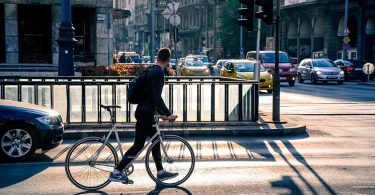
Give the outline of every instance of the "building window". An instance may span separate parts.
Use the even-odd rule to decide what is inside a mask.
[[[6,59],[5,42],[5,26],[4,9],[4,4],[0,4],[0,63],[5,63]]]
[[[19,63],[52,63],[52,46],[51,44],[52,40],[51,27],[52,29],[51,7],[42,5],[18,5],[18,24],[19,46]]]
[[[77,41],[74,47],[74,61],[85,62],[94,61],[94,55],[93,51],[95,51],[95,47],[94,43],[96,33],[95,14],[95,8],[81,7],[72,7],[72,19],[73,25],[75,29],[74,37]]]

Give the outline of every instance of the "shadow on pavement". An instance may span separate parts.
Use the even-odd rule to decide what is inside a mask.
[[[158,185],[154,187],[156,188],[154,189],[148,193],[146,194],[151,195],[159,195],[160,193],[167,194],[184,194],[191,195],[192,193],[187,189],[179,186],[175,186],[171,187],[161,186]]]
[[[288,189],[289,191],[288,195],[301,195],[303,194],[301,190],[300,190],[298,186],[293,180],[290,176],[283,176],[281,180],[271,182],[271,186],[275,188]]]
[[[75,195],[82,195],[86,194],[95,195],[108,195],[108,193],[101,191],[86,191],[82,192],[74,194]]]
[[[0,179],[0,188],[2,188],[16,184],[28,179],[41,172],[47,169],[51,165],[50,163],[34,164],[33,165],[31,169],[29,165],[27,164],[34,163],[39,161],[48,162],[52,162],[51,158],[44,154],[36,154],[31,157],[31,158],[26,160],[21,163],[14,163],[14,161],[7,161],[0,163],[0,165],[2,165],[0,170],[1,174]]]
[[[284,145],[294,157],[296,159],[306,168],[310,171],[323,186],[328,192],[328,194],[334,195],[338,195],[337,194],[333,188],[314,170],[308,163],[305,159],[295,148],[289,141],[285,140],[281,141]],[[297,175],[300,180],[306,185],[308,190],[313,194],[316,195],[321,194],[321,192],[317,191],[314,187],[301,173],[297,168],[295,165],[293,165],[283,153],[279,146],[273,141],[270,140],[269,143],[273,150],[280,155],[280,156],[289,166]],[[278,181],[271,182],[272,187],[290,189],[291,193],[288,194],[302,194],[301,190],[300,190],[296,184],[291,178],[290,176],[283,176],[282,180]]]

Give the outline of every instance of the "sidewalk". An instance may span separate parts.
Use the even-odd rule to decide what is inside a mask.
[[[260,120],[257,122],[228,122],[224,124],[223,122],[209,123],[202,123],[198,124],[194,123],[189,123],[185,125],[181,123],[165,124],[159,125],[165,134],[170,134],[182,136],[241,136],[250,135],[254,136],[287,135],[296,135],[306,133],[306,127],[304,124],[300,124],[296,121],[282,116],[280,123],[272,123],[272,114],[268,113],[260,112]],[[102,137],[107,134],[110,128],[109,124],[87,124],[83,125],[67,125],[65,129],[64,136],[64,140],[74,140],[92,136],[97,136]],[[135,124],[118,124],[118,130],[120,137],[134,137],[134,129]]]

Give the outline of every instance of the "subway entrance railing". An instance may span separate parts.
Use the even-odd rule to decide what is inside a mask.
[[[26,102],[40,105],[57,110],[61,115],[65,124],[86,123],[100,123],[109,122],[109,117],[107,112],[100,108],[100,104],[108,104],[119,105],[123,108],[116,109],[116,122],[123,123],[135,122],[134,113],[136,105],[132,105],[127,102],[126,94],[128,86],[133,77],[24,77],[0,77],[0,98],[10,100]],[[220,77],[167,77],[162,95],[167,106],[179,117],[176,121],[185,123],[196,122],[258,121],[258,101],[259,97],[258,90],[259,86],[256,81],[248,81],[231,79]]]

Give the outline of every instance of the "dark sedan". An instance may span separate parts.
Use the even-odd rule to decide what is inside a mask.
[[[23,159],[28,157],[34,153],[36,149],[40,148],[44,150],[52,149],[62,143],[63,137],[64,127],[61,116],[56,111],[40,106],[26,103],[4,100],[0,100],[0,156],[6,159]]]
[[[366,62],[367,61],[353,60],[349,60],[349,61],[338,59],[340,60],[336,60],[334,63],[343,70],[344,70],[345,74],[345,80],[351,80],[349,79],[356,80],[360,80],[364,81],[367,79],[367,75],[364,74],[363,70],[363,66]],[[369,76],[371,80],[373,79],[375,75],[373,74]]]

